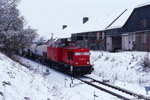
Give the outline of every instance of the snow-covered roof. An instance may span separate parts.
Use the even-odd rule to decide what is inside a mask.
[[[128,9],[130,10],[127,10],[121,15],[122,12],[116,12],[112,14],[100,17],[95,20],[87,22],[88,23],[84,25],[89,27],[86,29],[89,29],[85,32],[91,31],[102,31],[107,29],[118,28],[122,27],[128,19],[133,11],[133,9]],[[120,17],[118,19],[117,18],[119,15]],[[115,21],[116,18],[118,20]],[[85,31],[82,31],[80,32],[84,32]]]
[[[71,31],[69,30],[72,30],[72,27],[68,27],[64,29],[55,30],[57,31],[53,32],[54,33],[53,37],[56,38],[70,38],[71,36],[71,32],[70,34]]]
[[[125,13],[122,13],[124,14],[120,17],[109,27],[107,29],[120,28],[124,25],[132,13],[134,9],[128,9],[128,11],[127,9]]]
[[[71,36],[71,34],[79,33],[90,32],[97,31],[101,31],[109,29],[120,28],[124,25],[130,16],[134,9],[128,9],[125,11],[123,12],[125,13],[121,12],[116,12],[108,15],[102,16],[99,17],[94,19],[90,20],[84,24],[79,24],[74,27],[70,27],[68,26],[67,28],[58,30],[55,32],[53,33],[55,33],[54,37],[65,38],[70,38]]]
[[[137,6],[136,8],[139,8],[150,5],[150,2],[146,2],[148,3],[144,3]]]
[[[67,27],[66,29],[56,30],[58,31],[53,33],[56,33],[55,36],[56,37],[63,38],[67,38],[71,37],[71,34],[76,33],[82,33],[86,32],[101,31],[106,30],[106,28],[108,29],[119,28],[123,26],[133,11],[133,9],[128,9],[130,10],[126,10],[112,25],[111,23],[123,12],[116,12],[112,14],[103,16],[101,16],[97,18],[90,20],[84,24],[80,24],[74,27]]]

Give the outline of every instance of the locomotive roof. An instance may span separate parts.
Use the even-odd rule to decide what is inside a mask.
[[[67,46],[69,47],[65,47],[63,48],[72,49],[80,49],[78,48],[89,49],[87,48],[79,47],[75,46]]]

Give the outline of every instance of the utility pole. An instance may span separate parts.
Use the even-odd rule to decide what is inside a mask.
[[[51,35],[50,45],[52,46],[53,37],[54,33],[50,33]]]
[[[51,35],[51,41],[53,38],[53,34],[55,33],[50,33]]]

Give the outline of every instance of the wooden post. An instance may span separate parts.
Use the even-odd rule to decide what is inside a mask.
[[[98,97],[95,93],[95,92],[94,90],[94,95],[92,96],[94,96],[94,100],[97,100],[95,98]]]

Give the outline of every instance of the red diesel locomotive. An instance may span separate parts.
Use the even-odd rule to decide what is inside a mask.
[[[79,75],[90,74],[93,70],[93,68],[91,64],[90,63],[90,56],[89,49],[75,46],[75,43],[70,41],[64,40],[59,40],[53,43],[47,44],[37,43],[33,43],[29,44],[29,46],[23,50],[26,55],[27,55],[31,58],[35,59],[37,58],[44,63],[58,70],[62,71],[66,73],[73,74],[81,74]]]
[[[55,42],[53,46],[48,46],[47,49],[47,62],[51,65],[49,66],[55,67],[55,68],[64,72],[66,72],[70,74],[82,74],[82,75],[86,74],[90,74],[93,70],[93,68],[91,64],[90,63],[90,56],[89,49],[86,48],[76,47],[74,42],[66,41],[62,42],[58,41],[60,42]]]

